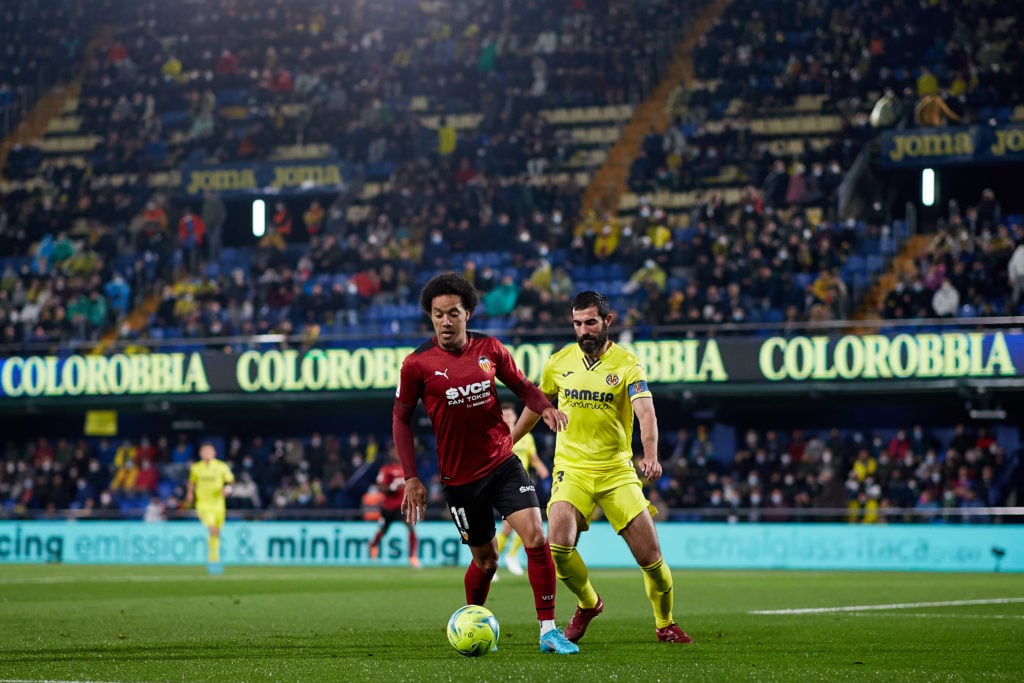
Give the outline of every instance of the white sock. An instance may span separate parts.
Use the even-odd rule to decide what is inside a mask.
[[[542,636],[552,629],[556,628],[556,624],[554,620],[544,620],[540,622],[540,632],[541,636]]]

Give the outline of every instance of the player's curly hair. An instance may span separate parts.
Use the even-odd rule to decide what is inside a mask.
[[[588,290],[577,293],[571,302],[571,310],[582,310],[593,306],[597,308],[598,315],[602,318],[606,318],[612,311],[609,301],[605,295],[599,292],[591,290]]]
[[[479,296],[473,284],[461,275],[453,272],[445,272],[430,279],[424,286],[421,292],[420,301],[421,308],[428,316],[432,310],[432,303],[434,298],[445,295],[456,295],[460,297],[464,308],[471,314],[479,304]]]

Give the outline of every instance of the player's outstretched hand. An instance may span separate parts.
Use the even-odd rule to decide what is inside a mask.
[[[554,407],[549,407],[542,412],[542,417],[545,423],[552,432],[559,432],[565,429],[568,423],[568,416],[564,413]]]
[[[405,521],[411,525],[415,524],[423,519],[427,500],[427,491],[425,486],[419,478],[415,477],[405,481],[405,491],[401,509]]]

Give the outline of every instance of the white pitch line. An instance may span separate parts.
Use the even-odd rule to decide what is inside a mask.
[[[868,605],[810,608],[799,608],[775,610],[757,610],[749,611],[748,614],[757,615],[790,615],[868,611],[906,609],[912,609],[926,607],[944,607],[978,605],[997,604],[1024,603],[1024,598],[995,598],[991,599],[963,600],[935,602],[903,603],[876,605]]]
[[[67,680],[61,680],[49,679],[45,680],[33,679],[0,679],[0,683],[113,683],[111,682],[89,681]]]
[[[897,618],[924,618],[947,619],[955,619],[959,620],[968,619],[993,620],[1024,620],[1024,615],[1014,615],[994,614],[990,615],[974,614],[952,614],[948,613],[944,614],[934,613],[905,613],[893,612],[886,615]],[[857,613],[853,613],[849,616],[860,617],[877,617],[877,614]]]

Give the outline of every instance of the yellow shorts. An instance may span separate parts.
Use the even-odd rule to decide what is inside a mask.
[[[211,527],[222,528],[225,522],[226,512],[226,506],[222,505],[204,506],[196,506],[197,515],[201,523],[206,527]]]
[[[588,528],[596,506],[600,507],[613,529],[618,533],[647,508],[654,516],[658,511],[644,496],[640,479],[635,470],[631,466],[607,472],[595,473],[556,467],[552,475],[552,490],[548,505],[549,512],[552,504],[559,501],[567,502],[579,511],[584,519],[584,531]]]

